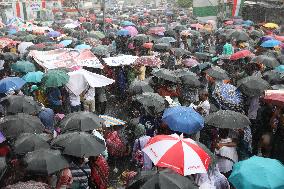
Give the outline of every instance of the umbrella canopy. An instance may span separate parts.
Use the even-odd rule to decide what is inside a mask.
[[[68,161],[61,155],[60,151],[56,150],[45,149],[41,149],[31,152],[27,153],[25,157],[24,158],[24,163],[27,165],[26,170],[35,174],[42,175],[50,175],[68,167],[69,165]]]
[[[59,87],[64,85],[68,83],[69,79],[69,75],[65,72],[61,70],[50,70],[45,74],[42,80],[46,88],[47,87]]]
[[[121,26],[125,27],[126,26],[135,26],[135,24],[133,22],[129,21],[123,21],[121,24]]]
[[[153,69],[152,74],[152,75],[165,80],[168,81],[176,83],[180,81],[176,74],[170,70],[161,68],[159,69]]]
[[[195,76],[197,75],[185,75],[180,77],[182,84],[186,85],[193,88],[198,88],[201,84],[197,77]]]
[[[93,48],[89,45],[83,44],[79,44],[81,45],[77,45],[75,48],[75,50],[82,50],[87,49],[91,49]]]
[[[130,35],[129,31],[125,29],[122,29],[116,32],[118,33],[115,33],[119,36],[130,36]]]
[[[104,141],[95,136],[94,135],[83,132],[71,132],[73,133],[68,133],[60,135],[53,140],[51,144],[53,148],[55,148],[62,149],[62,153],[66,155],[69,155],[77,157],[84,157],[97,156],[101,154],[106,149]]]
[[[148,30],[148,34],[163,35],[166,30],[164,27],[153,27]]]
[[[14,153],[18,155],[23,155],[29,152],[30,152],[41,149],[49,149],[50,147],[45,138],[41,135],[30,133],[24,133],[20,135],[14,143],[13,148]]]
[[[278,66],[277,66],[274,70],[278,72],[283,73],[284,71],[284,65],[280,65]]]
[[[122,125],[125,125],[126,123],[126,122],[116,118],[106,115],[100,115],[98,116],[104,120],[104,125],[107,127]]]
[[[135,36],[131,39],[133,39],[138,41],[147,42],[148,42],[150,38],[150,36],[148,35],[143,34],[139,34]]]
[[[233,111],[229,110],[219,110],[219,111],[212,113],[205,117],[205,124],[211,126],[221,128],[230,128],[228,129],[243,128],[248,126],[251,124],[248,117],[238,112]]]
[[[270,104],[274,104],[273,105],[282,107],[284,104],[284,94],[282,93],[278,93],[274,94],[268,95],[264,97],[264,101]]]
[[[267,81],[271,84],[280,83],[283,81],[284,81],[284,77],[283,79],[282,76],[281,72],[279,72],[275,70],[272,70],[264,72],[263,77],[263,79]]]
[[[13,61],[17,61],[19,59],[19,55],[15,53],[9,52],[5,52],[7,53],[2,53],[3,59],[9,61],[9,60]]]
[[[40,83],[43,77],[44,73],[40,71],[35,71],[37,72],[30,72],[28,73],[24,76],[23,76],[22,80],[23,78],[26,82],[31,83]]]
[[[145,171],[140,173],[129,185],[126,189],[151,188],[160,189],[198,189],[197,185],[191,180],[187,178],[175,173],[170,170],[164,170],[159,172],[155,171]]]
[[[267,23],[263,25],[263,26],[267,28],[274,29],[279,28],[279,26],[277,24],[273,23]]]
[[[137,35],[138,35],[139,32],[137,30],[134,26],[127,26],[122,29],[124,29],[128,31],[130,36],[133,37]]]
[[[6,109],[6,113],[11,114],[23,113],[30,114],[36,114],[40,112],[42,107],[38,102],[26,96],[12,95],[9,96],[4,98],[2,98],[1,103],[5,108]]]
[[[6,186],[5,189],[48,189],[51,187],[48,184],[40,182],[30,181],[26,181],[28,182],[19,182],[15,184]]]
[[[284,188],[284,181],[282,175],[284,175],[284,166],[280,161],[273,159],[254,156],[246,160],[238,162],[234,165],[233,170],[229,178],[229,180],[235,188],[242,189],[263,189],[261,188],[273,189]]]
[[[93,37],[98,39],[102,39],[106,37],[105,34],[100,31],[93,31],[89,33],[89,37]]]
[[[270,86],[268,82],[258,77],[253,76],[249,76],[249,77],[244,78],[238,81],[238,87],[242,93],[248,96],[261,96],[261,95],[265,90],[270,89]]]
[[[149,92],[153,93],[154,91],[149,84],[150,83],[148,83],[144,81],[137,80],[133,81],[130,85],[128,90],[129,92],[129,93],[137,95],[135,94],[141,94],[145,92]]]
[[[229,37],[229,38],[233,38],[238,41],[248,41],[250,38],[248,34],[244,31],[240,30],[237,30],[232,33],[231,34]]]
[[[70,72],[67,74],[71,77],[70,78],[67,84],[66,83],[67,88],[73,92],[74,94],[78,96],[79,95],[89,87],[89,86],[94,88],[95,87],[103,87],[111,84],[115,82],[115,81],[106,77],[102,75],[96,74],[83,69],[80,69],[72,72]]]
[[[209,76],[214,78],[218,80],[222,80],[229,79],[229,76],[228,76],[226,71],[217,66],[216,66],[209,68],[206,72]]]
[[[63,45],[65,47],[71,44],[72,44],[73,41],[71,40],[64,40],[59,43],[59,44]]]
[[[1,177],[1,180],[4,175],[6,171],[8,166],[7,167],[6,157],[0,157],[0,179]]]
[[[199,63],[196,59],[190,58],[186,58],[188,59],[184,59],[182,60],[182,64],[183,64],[188,67],[193,67],[199,65]]]
[[[264,33],[261,31],[257,30],[253,30],[248,34],[251,36],[260,37],[264,36]]]
[[[159,39],[158,38],[157,43],[172,43],[176,42],[176,39],[172,37],[163,37]]]
[[[198,113],[191,107],[180,106],[176,106],[176,107],[169,108],[165,110],[162,119],[169,127],[171,130],[180,132],[188,134],[192,134],[197,132],[201,130],[204,126],[204,120],[202,116]]]
[[[164,111],[165,107],[165,99],[157,93],[145,92],[140,95],[136,95],[134,98],[135,101],[136,99],[139,103],[143,104],[142,105],[146,110],[147,111],[152,113],[151,108],[153,108],[154,113],[159,113],[163,111]]]
[[[60,127],[63,133],[69,131],[91,131],[95,129],[102,128],[105,121],[95,114],[91,112],[76,112],[69,114],[63,118],[60,124]]]
[[[281,42],[277,40],[275,40],[271,39],[273,40],[268,40],[262,43],[261,46],[261,47],[270,48],[277,46],[281,44]]]
[[[175,134],[173,135],[158,135],[150,139],[149,141],[142,151],[146,153],[156,166],[161,167],[166,167],[173,170],[178,173],[184,176],[199,173],[206,173],[211,161],[209,156],[196,142],[189,138],[184,138]]]
[[[18,136],[23,133],[42,133],[44,128],[44,127],[41,122],[37,117],[25,114],[18,114],[16,115],[6,116],[3,121],[4,122],[0,123],[0,129],[3,134],[8,138],[13,138]]]
[[[21,89],[26,82],[22,78],[16,77],[7,77],[1,80],[0,81],[0,93],[6,93],[12,91]]]
[[[109,54],[110,51],[108,46],[104,45],[99,45],[97,46],[93,48],[92,47],[92,51],[95,55],[102,56],[107,56],[105,55]]]
[[[57,37],[61,36],[61,33],[57,31],[51,31],[47,33],[47,36],[50,37]]]
[[[256,63],[260,63],[264,65],[268,68],[274,69],[275,68],[280,65],[280,63],[275,58],[264,55],[259,55],[261,56],[255,56],[257,57],[253,58],[251,62]]]
[[[154,56],[142,56],[138,58],[137,58],[134,63],[135,64],[139,65],[152,66],[158,66],[162,64],[162,61],[158,58]]]
[[[158,43],[154,45],[154,50],[159,52],[160,51],[167,51],[171,49],[171,48],[170,44],[166,43]]]
[[[17,62],[11,65],[11,69],[15,72],[22,72],[24,73],[36,71],[34,70],[36,69],[34,64],[28,61],[17,61]]]
[[[239,51],[235,53],[232,55],[231,54],[230,60],[236,60],[247,57],[253,54],[248,50],[241,50],[243,51]]]

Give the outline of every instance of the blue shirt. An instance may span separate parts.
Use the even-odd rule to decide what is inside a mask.
[[[54,88],[50,89],[50,90],[47,97],[48,97],[48,101],[50,105],[54,105],[58,106],[62,105],[62,102],[60,98],[61,97],[61,93],[59,89],[57,88]]]
[[[49,131],[54,131],[54,112],[53,110],[49,108],[45,108],[45,109],[41,111],[38,115],[38,116],[45,128],[46,129],[51,130]]]

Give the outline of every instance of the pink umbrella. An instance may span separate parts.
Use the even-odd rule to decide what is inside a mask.
[[[199,65],[199,62],[198,64],[197,60],[191,58],[187,58],[187,59],[182,60],[182,64],[183,64],[188,67],[193,67],[197,65]]]
[[[137,29],[133,26],[127,26],[123,28],[128,31],[129,31],[130,36],[133,37],[137,35],[138,33]]]
[[[280,41],[284,42],[284,36],[276,36],[278,35],[274,36],[275,39]]]

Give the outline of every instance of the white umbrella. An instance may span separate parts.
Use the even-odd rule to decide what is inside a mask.
[[[76,71],[70,72],[68,74],[70,77],[69,81],[66,85],[70,91],[71,91],[76,95],[78,96],[79,95],[90,86],[91,87],[101,87],[109,85],[115,82],[113,79],[110,79],[102,75],[96,74],[83,69],[81,69]]]
[[[31,42],[21,42],[18,46],[18,50],[20,53],[21,54],[25,54],[27,52],[27,48],[35,44]]]

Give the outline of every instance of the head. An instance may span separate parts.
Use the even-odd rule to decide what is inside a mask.
[[[221,139],[225,139],[228,138],[229,133],[229,129],[219,129],[219,136]]]
[[[199,97],[200,101],[204,101],[207,100],[209,95],[208,92],[201,92],[203,93],[199,94]]]

